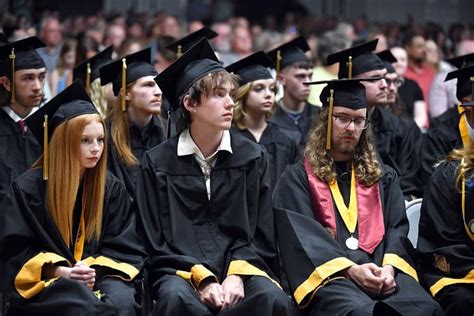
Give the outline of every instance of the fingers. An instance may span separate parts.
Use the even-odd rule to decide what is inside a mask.
[[[205,304],[210,308],[214,310],[221,310],[224,298],[224,293],[220,284],[219,284],[215,282],[214,283],[210,283],[205,286],[201,289],[199,291],[201,301]]]
[[[93,284],[95,283],[95,279],[96,275],[95,270],[85,265],[76,265],[71,269],[70,278],[84,283]]]

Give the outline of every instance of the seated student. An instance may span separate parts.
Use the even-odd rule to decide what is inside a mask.
[[[110,126],[110,137],[108,141],[109,154],[108,169],[124,183],[132,199],[135,193],[135,187],[140,164],[145,151],[154,147],[164,141],[165,135],[162,122],[159,115],[161,111],[162,97],[161,90],[153,79],[157,74],[151,62],[151,49],[147,48],[104,66],[100,70],[102,86],[112,81],[114,95],[118,96],[116,104],[112,107],[107,119],[108,126]]]
[[[420,173],[424,184],[427,184],[436,164],[445,159],[452,150],[457,149],[465,148],[474,141],[474,108],[471,106],[465,106],[465,104],[469,104],[474,101],[471,91],[472,82],[471,79],[474,75],[474,62],[470,66],[448,73],[446,80],[457,79],[456,90],[456,96],[461,102],[457,107],[449,110],[438,119],[438,124],[429,130],[423,142],[421,154],[421,166]]]
[[[34,168],[29,170],[13,182],[2,204],[3,211],[0,215],[0,236],[1,280],[10,299],[9,315],[47,315],[136,315],[134,295],[134,288],[131,282],[139,272],[144,253],[135,229],[135,214],[131,210],[128,195],[123,185],[106,170],[105,126],[103,120],[79,83],[75,82],[69,87],[28,118],[27,122],[40,144],[44,144],[44,155],[40,157]]]
[[[357,80],[324,81],[328,84],[323,90],[320,97],[323,106],[308,141],[303,162],[288,167],[282,175],[273,195],[274,206],[283,210],[277,211],[275,220],[280,252],[295,301],[311,315],[443,315],[442,310],[418,283],[418,277],[409,254],[412,247],[407,238],[408,227],[403,196],[399,186],[398,176],[393,169],[378,162],[371,129],[368,122],[367,104],[365,87]],[[379,80],[378,77],[364,80]]]
[[[276,83],[272,77],[267,67],[271,67],[271,62],[264,52],[258,52],[231,65],[226,67],[226,70],[239,76],[239,82],[240,86],[235,93],[234,125],[233,132],[238,133],[251,140],[263,145],[269,154],[269,167],[272,190],[287,165],[295,162],[297,154],[297,144],[287,136],[275,125],[267,120],[271,117],[275,105]]]
[[[474,314],[474,142],[471,141],[468,145],[461,149],[456,149],[448,156],[446,161],[435,168],[425,191],[421,212],[418,246],[417,250],[420,254],[420,272],[422,280],[433,296],[445,310],[448,315],[465,316]],[[464,108],[474,107],[473,101],[463,103]]]
[[[156,302],[153,311],[153,315],[298,315],[294,305],[281,289],[274,273],[278,268],[274,231],[267,155],[262,147],[239,135],[230,133],[234,103],[232,97],[237,86],[236,77],[224,70],[206,39],[202,39],[155,79],[173,108],[178,111],[178,134],[145,154],[137,184],[137,200],[147,242],[149,257],[148,269],[152,285],[152,294]]]

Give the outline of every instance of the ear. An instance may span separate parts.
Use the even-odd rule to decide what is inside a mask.
[[[0,79],[0,85],[1,85],[8,91],[10,91],[10,80],[5,76],[1,76]]]
[[[285,75],[280,72],[280,74],[279,72],[276,79],[281,85],[285,86]]]
[[[130,93],[130,89],[126,88],[125,99],[126,101],[130,101],[131,97]],[[122,90],[120,90],[120,95],[122,92]]]
[[[193,110],[197,105],[195,101],[191,99],[192,98],[188,95],[186,95],[183,99],[183,104],[186,110],[190,112],[193,112]]]

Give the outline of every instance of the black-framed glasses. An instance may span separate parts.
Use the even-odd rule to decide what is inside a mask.
[[[354,123],[354,127],[357,129],[366,129],[369,125],[370,121],[368,119],[364,118],[353,118],[355,119],[345,116],[341,116],[332,114],[335,120],[335,123],[340,127],[345,129],[349,127],[351,123]]]
[[[393,84],[398,88],[402,86],[404,82],[404,80],[403,78],[389,79],[386,77],[384,78],[387,84],[387,86],[391,86],[389,85]]]

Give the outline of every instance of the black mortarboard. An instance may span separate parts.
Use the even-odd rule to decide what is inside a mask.
[[[125,100],[126,86],[130,83],[144,76],[156,76],[157,73],[154,67],[151,63],[151,48],[147,48],[138,52],[125,56],[119,60],[113,62],[101,67],[100,72],[101,85],[105,85],[111,82],[113,83],[113,92],[116,97],[122,88],[122,110],[125,111]]]
[[[396,73],[396,71],[392,64],[397,62],[397,60],[395,56],[393,55],[389,49],[387,49],[377,54],[377,55],[384,63],[387,70],[387,73]]]
[[[269,58],[263,51],[259,51],[230,65],[226,67],[226,70],[231,73],[235,74],[239,76],[239,84],[242,85],[256,80],[265,79],[269,79],[273,78],[268,68],[273,67],[273,63]]]
[[[76,80],[68,87],[53,98],[24,121],[40,144],[44,149],[44,177],[47,181],[48,175],[48,144],[56,128],[64,122],[80,115],[89,114],[98,114],[98,111],[90,99],[79,80]]]
[[[453,71],[447,74],[445,81],[451,80],[452,79],[457,78],[456,96],[459,101],[462,101],[463,98],[469,95],[472,95],[472,101],[467,103],[463,103],[464,106],[474,106],[474,65],[473,65]]]
[[[109,45],[109,47],[98,53],[94,56],[90,58],[74,68],[73,75],[73,80],[80,80],[86,89],[86,91],[90,96],[90,85],[95,79],[99,78],[100,74],[100,68],[108,63],[112,62],[113,47]]]
[[[169,44],[166,48],[174,52],[177,58],[181,57],[181,56],[195,44],[201,40],[202,38],[211,39],[217,36],[219,34],[207,27],[203,27],[203,28],[188,35]]]
[[[373,52],[378,44],[378,38],[371,41],[360,45],[358,45],[350,48],[330,55],[327,58],[327,65],[330,65],[339,62],[339,67],[338,78],[348,78],[350,79],[362,73],[374,70],[384,69],[385,66],[382,60]]]
[[[474,64],[474,53],[470,53],[470,54],[463,55],[448,59],[445,61],[447,62],[459,69],[464,67],[469,66]]]
[[[35,49],[43,47],[46,45],[37,37],[30,37],[0,46],[0,58],[1,62],[0,69],[0,76],[6,76],[10,78],[11,82],[11,102],[15,102],[15,82],[14,78],[16,70],[33,69],[39,69],[45,67],[44,61]]]
[[[219,71],[226,71],[219,61],[214,52],[207,39],[202,39],[183,54],[180,58],[175,61],[155,78],[155,80],[165,96],[168,100],[172,109],[176,110],[179,106],[179,97],[183,95],[197,80],[208,74]]]
[[[300,62],[310,62],[309,58],[304,53],[310,49],[308,43],[304,37],[300,36],[295,39],[284,44],[272,50],[267,53],[271,60],[274,62],[276,71],[278,74],[280,70],[290,65]]]
[[[367,108],[367,103],[365,86],[359,82],[366,81],[374,81],[382,79],[381,77],[379,78],[368,78],[329,80],[325,81],[306,82],[305,85],[318,84],[328,84],[323,89],[320,95],[320,100],[323,106],[329,106],[329,118],[332,118],[333,106],[341,106],[355,110]],[[328,150],[331,148],[331,142],[332,120],[328,119],[326,146]]]

